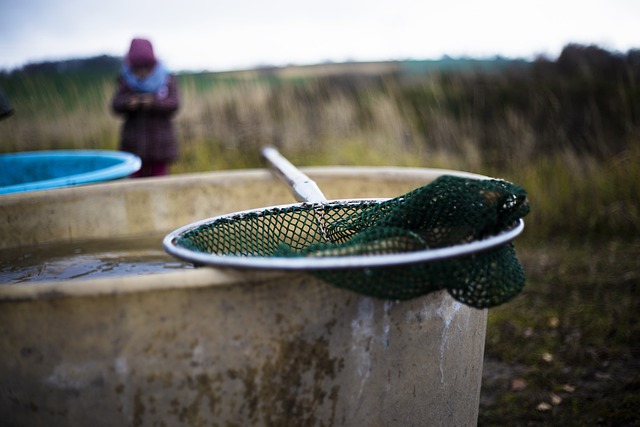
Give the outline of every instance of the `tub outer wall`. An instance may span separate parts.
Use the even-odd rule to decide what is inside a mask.
[[[0,286],[0,418],[10,425],[141,425],[299,426],[360,425],[376,426],[473,425],[477,422],[487,311],[470,308],[453,300],[445,291],[402,302],[379,300],[339,289],[302,273],[229,271],[203,268],[154,275]],[[120,182],[0,197],[2,248],[90,238],[123,237],[164,232],[203,218],[234,211],[293,202],[290,191],[264,170],[189,175]],[[392,197],[429,182],[443,171],[423,169],[365,168],[318,168],[306,170],[329,198]]]

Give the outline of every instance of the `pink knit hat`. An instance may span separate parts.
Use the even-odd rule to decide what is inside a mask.
[[[152,45],[149,40],[140,38],[134,38],[131,42],[130,48],[128,53],[126,59],[130,66],[136,68],[156,66],[157,60],[154,54]]]

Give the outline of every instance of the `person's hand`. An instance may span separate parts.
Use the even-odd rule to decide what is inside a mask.
[[[146,94],[140,95],[140,104],[143,109],[148,109],[152,104],[154,100],[154,94],[150,93]]]
[[[140,104],[140,98],[137,94],[134,94],[130,95],[126,102],[126,106],[131,110],[134,110],[138,108]]]

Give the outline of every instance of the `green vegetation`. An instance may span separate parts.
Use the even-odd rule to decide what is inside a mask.
[[[640,418],[632,409],[640,403],[639,291],[640,276],[637,265],[640,249],[640,50],[614,54],[594,46],[568,45],[557,60],[476,62],[472,61],[345,64],[267,69],[232,73],[179,74],[183,103],[177,122],[183,153],[172,172],[179,173],[264,166],[258,151],[264,145],[275,145],[297,165],[384,165],[453,168],[514,180],[528,190],[532,207],[524,235],[516,243],[529,277],[526,290],[515,300],[490,311],[486,348],[487,362],[480,425],[638,425]],[[107,62],[86,72],[81,67],[49,65],[0,74],[0,84],[15,108],[15,115],[0,123],[1,152],[62,148],[117,148],[119,122],[107,107],[115,85],[116,63]],[[509,375],[502,380],[491,381],[496,367],[508,368]]]

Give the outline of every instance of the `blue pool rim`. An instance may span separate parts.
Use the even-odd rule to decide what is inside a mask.
[[[111,150],[52,150],[50,151],[36,151],[0,154],[0,161],[4,163],[16,159],[25,159],[34,162],[52,163],[62,159],[93,159],[100,158],[116,161],[113,165],[84,172],[53,178],[22,183],[0,187],[0,195],[5,194],[43,190],[87,184],[117,179],[131,175],[141,168],[141,159],[137,156],[126,152]]]

